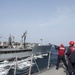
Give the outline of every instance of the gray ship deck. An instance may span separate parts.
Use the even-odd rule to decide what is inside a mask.
[[[68,75],[68,74],[66,70],[67,69],[65,69],[62,67],[61,67],[57,70],[56,71],[55,66],[51,67],[50,69],[44,70],[41,72],[33,75]]]

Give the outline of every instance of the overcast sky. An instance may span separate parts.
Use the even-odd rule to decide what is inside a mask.
[[[8,40],[9,34],[13,34],[11,35],[15,36],[15,41],[20,41],[20,37],[27,29],[27,37],[26,42],[36,43],[40,43],[40,39],[43,39],[43,44],[47,44],[50,43],[60,45],[62,42],[64,45],[68,45],[69,41],[71,40],[75,41],[75,0],[0,0],[0,36],[3,38],[0,38],[0,40]]]

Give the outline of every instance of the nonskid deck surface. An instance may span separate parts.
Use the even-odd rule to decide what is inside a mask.
[[[33,75],[68,75],[67,71],[65,71],[67,70],[62,67],[60,67],[57,71],[56,68],[55,66],[51,67],[50,69],[44,70],[41,72]]]

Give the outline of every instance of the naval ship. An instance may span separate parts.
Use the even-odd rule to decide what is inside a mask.
[[[23,34],[21,37],[21,39],[20,43],[16,43],[14,40],[14,36],[10,34],[8,40],[8,42],[0,42],[0,61],[5,60],[12,59],[16,57],[20,58],[25,57],[27,57],[31,55],[32,48],[27,48],[25,44],[26,35],[27,31],[24,33]],[[24,39],[24,44],[23,42]]]
[[[25,58],[31,56],[33,54],[37,54],[39,51],[40,55],[43,51],[44,54],[45,52],[50,50],[51,46],[49,45],[44,45],[38,46],[40,45],[35,46],[36,44],[32,47],[26,47],[26,43],[25,43],[27,31],[21,36],[21,40],[20,45],[16,46],[15,44],[14,46],[14,38],[11,34],[9,37],[9,41],[7,45],[5,43],[3,44],[4,45],[0,44],[0,61],[13,59],[17,57],[18,58]],[[12,38],[13,38],[13,39],[12,40]]]
[[[32,54],[36,55],[35,54],[37,55],[37,53],[41,54],[41,53],[45,54],[44,53],[49,51],[51,47],[50,45],[44,45],[40,46],[35,46],[31,49],[21,48],[8,48],[4,49],[6,48],[0,49],[0,61],[9,59],[13,58],[12,59],[17,57],[20,58],[31,56]],[[37,51],[36,52],[36,50],[37,50]]]

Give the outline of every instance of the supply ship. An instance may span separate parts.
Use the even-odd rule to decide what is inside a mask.
[[[42,53],[40,52],[45,52],[46,50],[49,51],[51,47],[50,45],[44,45],[40,46],[37,44],[32,44],[34,45],[30,44],[32,45],[31,47],[29,43],[29,46],[26,46],[26,43],[25,43],[27,31],[21,36],[21,41],[19,45],[18,46],[18,42],[17,45],[14,40],[14,38],[11,34],[9,37],[9,39],[8,43],[4,42],[0,42],[0,61],[4,60],[8,60],[13,59],[17,57],[19,58],[23,58],[31,56],[33,54],[38,53],[36,52]],[[40,51],[40,49],[41,49],[41,50]]]
[[[17,44],[14,40],[14,35],[13,37],[10,33],[8,40],[8,42],[0,42],[0,61],[5,60],[12,59],[16,57],[20,58],[25,57],[27,57],[31,55],[32,48],[28,48],[24,46],[26,46],[25,43],[25,42],[27,31],[24,33],[23,34],[21,37],[21,40],[19,44],[17,41]],[[24,41],[24,42],[23,43],[23,41]]]

